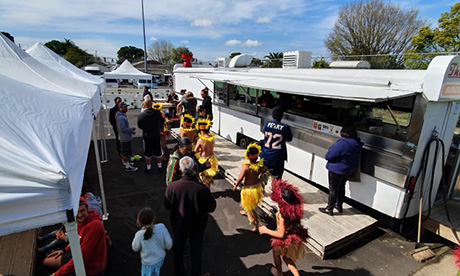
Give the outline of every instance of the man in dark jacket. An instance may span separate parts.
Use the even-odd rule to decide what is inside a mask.
[[[119,104],[120,104],[122,100],[120,97],[116,97],[114,100],[115,106],[110,109],[109,117],[109,121],[112,126],[116,139],[117,150],[120,156],[120,148],[121,146],[120,141],[118,135],[117,125],[116,122],[116,117],[115,119],[116,114],[119,110]]]
[[[144,152],[145,159],[146,165],[145,173],[151,173],[151,167],[152,157],[155,157],[157,162],[158,171],[161,171],[162,167],[162,158],[163,154],[161,146],[161,131],[163,128],[164,120],[160,111],[152,108],[152,100],[145,100],[144,103],[146,108],[138,117],[138,127],[143,130]]]
[[[326,208],[318,208],[322,212],[333,216],[333,209],[336,208],[340,214],[343,212],[343,204],[345,196],[345,185],[349,176],[352,175],[357,168],[361,154],[363,144],[357,136],[357,133],[353,126],[347,126],[342,128],[340,134],[342,138],[337,141],[336,143],[331,146],[325,156],[327,161],[326,168],[328,169],[329,191],[328,204]]]
[[[206,119],[212,121],[213,117],[212,106],[212,100],[210,96],[209,97],[209,92],[207,87],[205,87],[205,88],[201,90],[201,97],[203,98],[202,105],[205,108],[206,112]]]
[[[189,237],[192,263],[192,275],[201,275],[201,254],[203,237],[208,218],[208,213],[216,211],[216,202],[209,190],[205,185],[196,182],[195,177],[196,172],[194,168],[195,166],[193,159],[188,156],[184,156],[180,161],[180,168],[184,176],[179,180],[173,182],[166,188],[164,204],[165,208],[170,211],[170,219],[174,235],[174,265],[175,275],[185,275],[185,268],[183,260],[183,254],[186,241]]]

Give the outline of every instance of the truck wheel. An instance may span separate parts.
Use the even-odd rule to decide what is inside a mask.
[[[245,136],[241,135],[239,142],[239,146],[244,149],[246,149],[249,144],[249,141]]]

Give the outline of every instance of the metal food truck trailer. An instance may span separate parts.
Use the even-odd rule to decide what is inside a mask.
[[[328,187],[325,153],[340,136],[340,127],[351,123],[357,128],[360,139],[364,143],[360,169],[360,181],[350,181],[346,187],[346,197],[396,219],[412,216],[418,213],[418,197],[421,190],[425,198],[423,210],[431,208],[438,190],[459,114],[460,106],[460,56],[437,56],[430,64],[427,70],[320,69],[298,68],[246,68],[228,67],[214,68],[176,67],[174,71],[174,87],[176,91],[184,88],[197,94],[205,86],[209,88],[213,103],[213,132],[243,147],[253,140],[263,140],[262,131],[265,121],[271,120],[272,108],[259,100],[264,90],[286,109],[283,121],[292,127],[294,140],[287,144],[288,158],[286,169],[321,186]],[[453,180],[449,183],[451,193],[458,194],[458,188]],[[441,142],[446,145],[443,156],[440,149]],[[455,172],[457,165],[449,171]]]

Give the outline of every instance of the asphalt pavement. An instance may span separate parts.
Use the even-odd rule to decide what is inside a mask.
[[[136,214],[142,208],[148,206],[156,212],[158,222],[164,223],[171,232],[172,228],[169,222],[169,213],[163,206],[163,197],[165,190],[165,171],[149,175],[142,173],[145,166],[143,161],[135,162],[135,166],[140,167],[138,172],[125,172],[115,149],[115,142],[112,135],[106,142],[108,151],[108,162],[101,164],[109,218],[104,224],[112,239],[114,245],[109,250],[105,275],[140,275],[141,264],[139,254],[131,250],[131,243],[135,233],[139,229],[136,225]],[[239,193],[232,191],[232,185],[223,178],[216,177],[214,186],[211,187],[211,191],[217,202],[217,209],[210,214],[203,245],[203,273],[208,272],[212,275],[270,275],[269,270],[273,263],[269,236],[253,233],[246,217],[239,214]],[[437,249],[440,257],[427,263],[418,263],[408,254],[414,247],[414,243],[381,226],[371,235],[350,246],[345,248],[327,260],[323,260],[310,251],[305,258],[297,262],[301,275],[412,275],[418,271],[419,275],[427,275],[421,272],[430,265],[435,266],[449,250],[442,245]],[[101,195],[98,180],[93,146],[91,146],[87,164],[86,175],[90,191],[97,195]],[[168,252],[160,275],[173,275],[172,251]],[[139,131],[132,142],[133,154],[142,155],[142,142]],[[130,124],[135,127],[138,110],[128,110]],[[272,228],[276,227],[274,220],[269,217],[263,217],[265,223]],[[429,275],[450,275],[435,268]],[[171,152],[175,142],[171,137],[168,141],[168,148]],[[184,257],[190,274],[190,255]],[[283,266],[285,275],[291,275],[285,266]],[[39,267],[37,275],[46,275]]]

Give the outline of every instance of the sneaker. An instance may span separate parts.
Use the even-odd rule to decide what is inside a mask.
[[[327,214],[331,216],[333,215],[333,210],[329,210],[326,208],[319,208],[318,210],[323,213]]]
[[[133,162],[129,162],[129,166],[133,167],[132,166],[135,164]],[[123,162],[122,164],[122,168],[125,168],[125,166]]]
[[[129,166],[130,167],[126,167],[125,170],[126,171],[133,172],[138,170],[138,168],[137,167]]]
[[[333,206],[335,207],[335,210],[336,208],[339,213],[343,213],[343,207],[339,207],[338,205]]]

